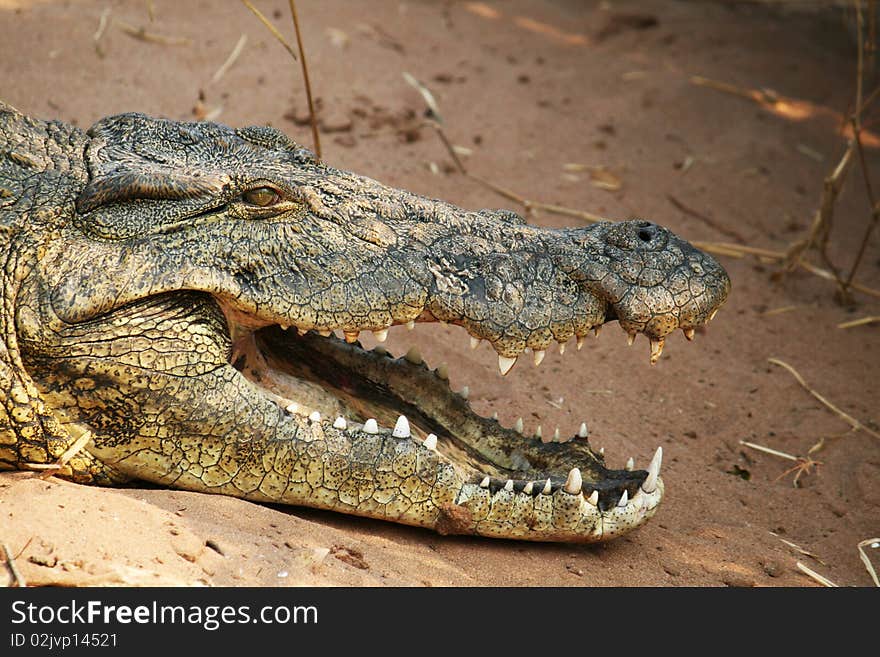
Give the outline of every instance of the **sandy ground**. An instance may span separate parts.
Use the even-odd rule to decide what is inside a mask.
[[[605,446],[610,463],[622,464],[630,454],[644,467],[657,445],[664,446],[667,499],[652,522],[624,538],[599,546],[546,545],[439,536],[425,531],[298,508],[263,506],[228,498],[147,488],[101,489],[20,473],[0,475],[0,540],[8,545],[24,578],[32,584],[618,586],[815,586],[795,565],[800,561],[841,585],[871,585],[855,546],[880,532],[880,439],[850,428],[767,358],[783,359],[842,410],[877,430],[880,335],[877,323],[842,331],[838,323],[880,313],[877,298],[857,293],[854,307],[837,304],[832,283],[802,271],[779,277],[776,263],[722,256],[733,282],[732,297],[692,345],[679,334],[670,338],[661,361],[651,368],[647,339],[630,348],[614,324],[581,352],[550,353],[540,369],[522,362],[502,380],[490,349],[471,352],[461,330],[420,326],[413,335],[392,330],[388,348],[399,354],[416,338],[430,365],[448,362],[454,389],[468,384],[475,408],[510,425],[521,415],[529,428],[558,426],[570,433],[586,418],[594,446]],[[856,49],[850,33],[834,14],[793,14],[740,3],[529,1],[486,2],[299,0],[314,91],[321,98],[324,153],[329,163],[467,207],[521,207],[457,173],[433,130],[418,127],[425,102],[401,75],[407,70],[434,91],[451,141],[464,148],[468,169],[531,199],[579,208],[614,218],[648,216],[691,240],[735,242],[780,251],[804,234],[818,204],[823,179],[843,153],[839,114],[852,105]],[[134,110],[181,119],[210,115],[233,126],[270,123],[311,145],[309,129],[296,121],[307,107],[298,68],[253,16],[234,1],[156,2],[153,23],[143,2],[0,2],[0,97],[29,114],[88,125],[104,115]],[[828,250],[834,264],[849,269],[870,216],[863,182],[855,169],[842,192]],[[799,102],[767,106],[688,81],[693,74],[745,88],[768,89]],[[820,466],[793,483],[792,462],[745,447],[742,439],[801,456],[821,440]],[[880,251],[875,233],[856,278],[880,290]],[[179,44],[135,39],[122,29],[120,21],[154,34],[187,40]],[[288,35],[292,33],[284,2],[259,2]],[[240,56],[219,80],[211,81],[243,33],[248,37]],[[578,225],[579,219],[540,212],[530,218],[541,225]],[[880,172],[876,136],[866,134],[868,166]],[[106,8],[110,19],[96,50],[94,36]]]

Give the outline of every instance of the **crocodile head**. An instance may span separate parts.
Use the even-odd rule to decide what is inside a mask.
[[[584,425],[577,436],[550,440],[523,436],[521,422],[509,429],[472,411],[465,396],[450,391],[445,368],[429,369],[415,350],[396,358],[382,348],[363,349],[358,334],[369,330],[382,343],[390,326],[434,322],[458,325],[476,345],[485,340],[497,353],[503,376],[527,350],[538,363],[549,346],[583,338],[606,322],[617,321],[631,339],[641,332],[650,338],[652,364],[659,358],[665,336],[680,328],[688,338],[711,318],[727,296],[730,280],[716,261],[658,225],[638,220],[568,229],[536,228],[507,210],[470,211],[385,186],[373,180],[326,166],[275,129],[180,123],[128,113],[102,120],[89,131],[85,151],[86,174],[69,218],[42,247],[40,260],[23,285],[17,324],[27,367],[48,404],[69,424],[90,430],[89,452],[116,473],[160,483],[266,501],[308,505],[433,528],[438,531],[535,540],[598,541],[636,527],[653,514],[663,494],[659,449],[647,470],[611,469],[589,445]]]

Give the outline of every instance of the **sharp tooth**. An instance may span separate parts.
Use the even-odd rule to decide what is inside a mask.
[[[498,420],[498,415],[497,411],[492,413],[491,419],[497,422]]]
[[[485,476],[480,483],[480,487],[483,488],[488,488],[490,484],[490,478],[489,476]]]
[[[565,353],[566,345],[565,343],[560,343],[559,346],[559,351],[560,355],[563,355]]]
[[[370,418],[365,422],[363,427],[363,431],[368,434],[378,434],[378,427],[377,422],[374,418]]]
[[[472,350],[473,350],[477,349],[481,342],[481,339],[472,336],[470,339],[470,346]]]
[[[298,403],[294,402],[290,402],[285,409],[288,413],[292,414],[297,413],[299,407]]]
[[[632,346],[636,338],[637,333],[633,332],[628,334],[627,340],[628,346]]]
[[[713,320],[717,313],[717,309],[718,311],[717,307],[716,309],[712,311],[712,312],[709,316],[707,322]]]
[[[357,341],[359,336],[359,331],[343,331],[345,339],[345,341],[349,343],[353,343]]]
[[[406,352],[405,359],[415,365],[419,365],[423,362],[421,354],[417,347],[413,346]]]
[[[445,363],[439,366],[436,370],[436,375],[442,380],[448,380],[448,369]]]
[[[558,426],[555,429],[553,437],[553,441],[556,442],[560,442],[560,430]]]
[[[564,485],[564,490],[568,493],[573,494],[577,494],[581,491],[582,483],[582,478],[580,470],[577,468],[572,468],[569,473],[566,481]]]
[[[628,494],[627,490],[624,490],[618,502],[618,506],[620,507],[624,507],[627,505],[628,501]]]
[[[598,338],[602,327],[601,323],[600,325],[594,326],[593,328],[594,338]]]
[[[523,433],[524,428],[524,424],[522,416],[516,420],[514,427],[515,431],[519,433]]]
[[[550,479],[548,478],[542,490],[542,494],[548,495],[550,494],[552,490],[551,483]]]
[[[422,445],[427,449],[434,451],[436,451],[437,445],[437,436],[431,432],[425,439]]]
[[[630,457],[626,463],[624,468],[628,471],[632,471],[634,468],[634,458]]]
[[[600,455],[604,457],[605,449],[604,447],[600,447],[599,452]]]
[[[322,329],[317,332],[322,336],[325,337],[329,337],[332,335],[332,331],[328,329]]]
[[[346,420],[341,416],[336,418],[333,424],[333,427],[339,430],[346,430],[347,426]]]
[[[411,320],[406,323],[406,328],[409,330],[413,330],[415,326],[415,321],[413,320]]]
[[[380,344],[375,346],[372,351],[378,354],[383,355],[387,355],[388,352],[386,347],[385,346]]]
[[[543,434],[541,425],[538,425],[534,434],[536,438],[542,439],[542,443],[543,441]]]
[[[410,437],[410,426],[406,416],[400,415],[392,432],[392,436],[399,438],[406,438]]]
[[[658,478],[662,461],[662,446],[658,447],[649,465],[647,477],[640,487],[647,493],[653,493],[656,488],[657,478]]]
[[[664,339],[651,339],[650,341],[651,351],[650,362],[653,366],[659,359],[662,353],[663,348],[664,344]]]
[[[533,482],[529,481],[524,487],[522,492],[527,495],[531,495],[533,492]]]
[[[576,348],[579,352],[581,350],[584,344],[584,340],[585,340],[584,336],[577,336],[576,341]]]
[[[587,497],[587,502],[594,506],[598,506],[599,496],[598,490],[594,490],[588,498]]]
[[[286,331],[291,327],[287,324],[279,324],[279,325],[282,329],[282,330]]]
[[[695,336],[695,329],[693,328],[686,328],[682,330],[687,340],[691,341],[694,340]]]
[[[317,411],[313,411],[309,416],[309,420],[314,423],[317,423],[321,421],[321,416],[319,412]]]
[[[587,426],[585,422],[582,422],[579,428],[578,435],[581,438],[587,438],[588,434],[588,431]]]
[[[513,492],[514,487],[514,483],[512,480],[508,479],[505,484],[504,489],[505,491],[509,492]]]
[[[377,341],[381,343],[387,339],[388,332],[388,328],[377,331],[373,330],[373,334]]]
[[[545,356],[545,350],[535,350],[533,353],[533,360],[535,366],[539,366],[543,360]]]
[[[501,375],[505,375],[509,372],[516,362],[517,358],[511,358],[499,355],[498,360],[498,364]]]
[[[466,400],[469,398],[469,386],[463,386],[459,393],[462,398]]]
[[[299,328],[298,326],[297,331],[298,335],[301,336],[305,336],[308,331],[307,329]]]

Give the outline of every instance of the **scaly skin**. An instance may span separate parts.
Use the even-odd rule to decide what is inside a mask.
[[[510,212],[464,210],[328,167],[274,129],[179,123],[130,114],[103,119],[87,133],[66,124],[33,120],[0,103],[0,286],[0,467],[28,469],[66,459],[60,473],[77,481],[111,484],[138,479],[191,490],[329,509],[456,533],[514,538],[581,542],[607,539],[637,526],[653,514],[663,494],[659,450],[648,471],[611,470],[589,446],[585,433],[564,442],[537,441],[472,412],[465,398],[450,391],[443,370],[430,371],[415,351],[395,359],[382,350],[364,351],[357,342],[358,332],[372,329],[381,340],[388,326],[435,321],[453,323],[494,346],[503,374],[527,348],[538,362],[552,342],[566,343],[615,318],[628,334],[646,333],[656,362],[666,335],[680,327],[690,338],[728,296],[729,278],[715,261],[659,226],[641,220],[561,230],[532,227]]]

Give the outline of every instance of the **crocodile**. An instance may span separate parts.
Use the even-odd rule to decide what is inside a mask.
[[[603,450],[592,450],[585,423],[574,436],[524,436],[522,419],[509,428],[472,410],[465,390],[451,391],[447,367],[430,368],[415,348],[395,358],[383,344],[390,327],[440,321],[466,330],[474,347],[487,342],[497,352],[500,375],[506,375],[526,351],[539,364],[547,348],[583,338],[614,320],[632,340],[640,332],[650,339],[652,364],[659,360],[666,336],[680,328],[688,339],[712,318],[729,293],[730,278],[716,260],[657,224],[639,218],[570,228],[539,228],[508,210],[467,210],[328,166],[277,129],[261,126],[234,128],[212,122],[185,123],[131,112],[101,119],[87,131],[61,121],[34,119],[0,102],[0,286],[0,469],[42,469],[83,484],[118,485],[133,482],[234,496],[257,502],[308,506],[459,534],[540,541],[593,542],[620,536],[653,516],[663,496],[660,447],[646,469],[607,467]],[[365,330],[376,336],[375,349],[363,347]]]

